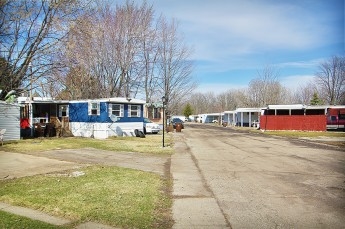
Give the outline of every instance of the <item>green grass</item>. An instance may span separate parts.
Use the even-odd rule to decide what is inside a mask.
[[[0,209],[0,228],[15,229],[19,228],[24,229],[33,229],[31,228],[40,229],[68,229],[73,227],[63,226],[57,226],[53,225],[43,222],[37,220],[33,220],[25,217],[16,215],[2,211]]]
[[[128,228],[163,228],[170,224],[170,215],[169,210],[171,206],[171,200],[168,194],[163,191],[169,183],[157,174],[150,173],[134,170],[115,167],[91,166],[93,167],[82,168],[85,175],[76,177],[68,176],[72,171],[62,173],[41,175],[10,180],[0,181],[0,201],[6,202],[14,205],[27,207],[45,212],[54,215],[70,219],[79,223],[88,221],[97,222],[117,227]],[[13,228],[18,228],[14,223]],[[38,228],[34,226],[30,228]]]
[[[27,139],[23,140],[6,142],[1,148],[1,150],[12,152],[25,153],[31,152],[33,151],[37,152],[58,149],[74,149],[90,147],[98,149],[114,151],[137,152],[143,153],[158,154],[172,154],[174,150],[170,147],[162,148],[162,135],[146,135],[146,138],[128,137],[114,137],[102,140],[98,139],[88,138],[75,137],[61,138],[45,138]],[[165,145],[172,145],[172,134],[166,134],[165,141]]]

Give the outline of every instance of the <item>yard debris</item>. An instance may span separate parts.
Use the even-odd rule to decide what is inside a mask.
[[[81,171],[74,171],[76,172],[72,172],[71,176],[73,177],[77,177],[85,175],[85,172]]]

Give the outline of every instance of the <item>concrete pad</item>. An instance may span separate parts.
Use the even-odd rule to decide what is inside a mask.
[[[34,220],[38,220],[44,222],[55,225],[62,225],[71,223],[71,221],[66,219],[61,218],[49,215],[36,210],[29,209],[27,208],[9,205],[5,203],[0,203],[0,209],[3,211],[22,216],[30,218]]]
[[[175,197],[182,196],[206,197],[210,197],[211,195],[207,188],[204,184],[202,177],[194,161],[193,160],[191,155],[186,147],[186,145],[179,141],[179,152],[177,152],[171,156],[171,165],[170,169],[173,179],[173,194]]]
[[[172,209],[175,223],[173,226],[174,229],[181,228],[229,228],[221,211],[215,199],[213,198],[185,198],[181,199],[175,199],[173,205]]]

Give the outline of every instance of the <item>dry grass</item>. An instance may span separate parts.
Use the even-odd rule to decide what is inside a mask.
[[[12,204],[40,210],[51,214],[70,219],[78,223],[90,221],[123,228],[153,228],[162,227],[161,223],[165,222],[167,227],[171,226],[170,216],[166,214],[167,210],[171,208],[171,200],[167,193],[160,191],[168,184],[163,178],[156,174],[129,169],[115,167],[99,166],[92,166],[79,171],[84,173],[84,175],[78,176],[71,176],[73,171],[68,171],[22,178],[11,180],[0,181],[0,200]]]
[[[26,153],[34,151],[36,152],[59,149],[75,149],[89,147],[99,149],[112,151],[131,152],[136,152],[154,154],[173,154],[173,147],[162,147],[162,135],[155,135],[146,135],[146,138],[128,137],[114,137],[102,140],[98,139],[76,137],[60,138],[45,138],[27,139],[23,140],[6,142],[1,149],[5,151],[22,153]],[[165,145],[167,146],[172,145],[172,134],[166,134],[165,139]]]

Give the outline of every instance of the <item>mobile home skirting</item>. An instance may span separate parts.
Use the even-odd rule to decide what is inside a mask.
[[[326,121],[327,123],[326,115],[282,115],[278,116],[270,115],[262,115],[260,118],[260,128],[264,130],[292,130],[315,131],[326,131]]]
[[[71,131],[74,136],[81,137],[92,137],[98,139],[104,139],[108,138],[112,136],[135,136],[135,129],[138,129],[139,131],[143,131],[143,122],[126,122],[120,123],[122,122],[116,123],[118,122],[110,123],[87,122],[71,122],[70,125]]]

